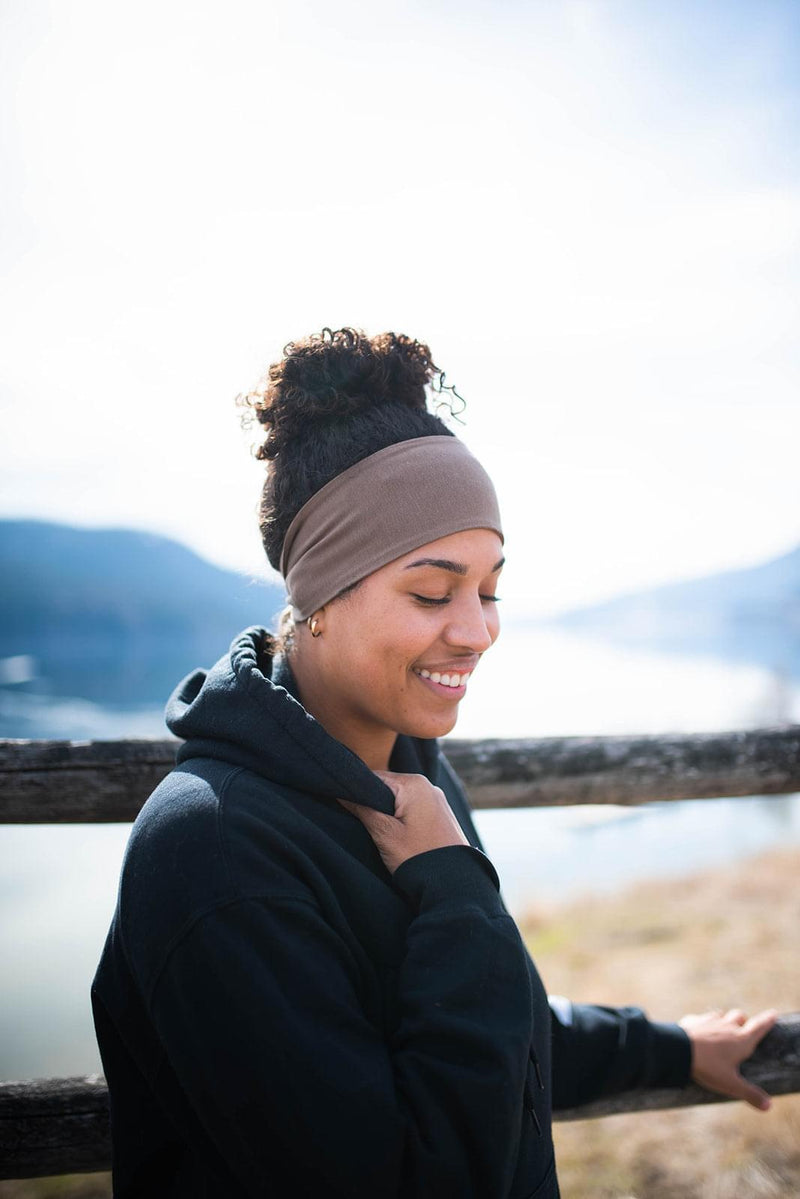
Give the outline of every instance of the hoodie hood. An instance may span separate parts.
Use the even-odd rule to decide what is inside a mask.
[[[171,695],[165,712],[168,730],[185,742],[177,752],[177,763],[200,757],[222,760],[252,771],[280,785],[325,798],[346,798],[388,814],[394,814],[394,794],[361,758],[327,732],[296,698],[297,685],[285,656],[276,652],[276,640],[264,627],[251,626],[234,638],[229,650],[210,670],[199,669],[186,676]],[[439,742],[399,734],[388,766],[391,770],[425,774],[434,785],[438,776]]]

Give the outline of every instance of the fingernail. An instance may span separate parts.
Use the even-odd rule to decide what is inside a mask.
[[[771,1105],[771,1098],[767,1097],[762,1100],[760,1105],[761,1109],[765,1111],[770,1109]]]

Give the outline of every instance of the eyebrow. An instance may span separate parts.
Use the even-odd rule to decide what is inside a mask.
[[[424,566],[431,566],[439,568],[458,575],[463,576],[468,573],[469,567],[465,564],[446,559],[428,558],[424,558],[415,561],[407,565],[404,569],[411,569]],[[505,563],[505,559],[503,556],[492,569],[490,573],[496,573]]]

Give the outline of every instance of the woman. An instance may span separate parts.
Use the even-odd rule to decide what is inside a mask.
[[[266,556],[286,577],[291,606],[278,640],[259,627],[245,630],[211,671],[197,671],[181,683],[167,705],[167,725],[182,741],[176,767],[151,796],[133,827],[122,872],[118,904],[91,996],[111,1101],[115,1196],[156,1196],[512,1199],[558,1195],[551,1129],[551,1111],[627,1087],[685,1085],[690,1078],[758,1105],[765,1096],[736,1071],[776,1016],[710,1013],[675,1024],[650,1022],[639,1009],[583,1006],[548,997],[499,891],[498,877],[473,826],[466,798],[436,739],[454,727],[460,699],[499,631],[496,588],[503,561],[503,535],[493,486],[478,462],[426,406],[426,385],[443,380],[426,346],[394,333],[372,338],[346,328],[291,343],[251,402],[268,435],[258,455],[270,462],[260,510]]]

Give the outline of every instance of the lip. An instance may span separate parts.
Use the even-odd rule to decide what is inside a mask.
[[[462,674],[467,673],[471,674],[475,669],[480,658],[476,655],[471,657],[464,657],[457,659],[447,661],[443,663],[426,663],[418,664],[413,668],[415,671],[423,669],[441,674],[450,674],[455,673]]]

